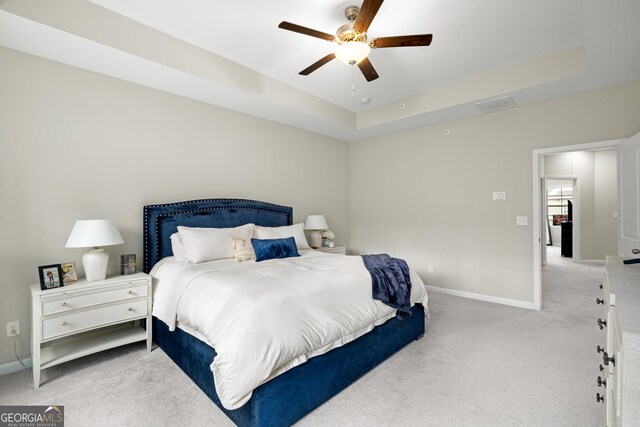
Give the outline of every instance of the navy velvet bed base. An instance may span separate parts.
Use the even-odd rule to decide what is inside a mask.
[[[239,409],[227,410],[221,404],[215,391],[210,365],[216,353],[212,347],[179,329],[171,332],[163,321],[153,318],[153,336],[156,343],[209,397],[237,426],[289,426],[332,397],[399,350],[425,333],[425,319],[423,307],[417,303],[412,309],[412,316],[406,319],[394,318],[357,339],[323,355],[315,357],[258,387],[249,401]],[[195,227],[231,227],[249,223],[267,226],[292,225],[292,208],[263,202],[237,199],[208,199],[203,200],[144,206],[144,271],[149,272],[155,263],[164,257],[172,255],[169,236],[176,231],[177,224]]]
[[[236,410],[228,410],[223,407],[215,391],[210,364],[216,354],[214,349],[205,343],[177,328],[174,332],[170,332],[165,324],[154,317],[153,331],[155,341],[163,350],[209,397],[237,426],[289,426],[335,395],[396,352],[424,334],[425,328],[423,309],[422,305],[415,305],[412,309],[413,315],[406,319],[394,318],[359,338],[327,353],[310,359],[306,362],[278,376],[254,390],[252,397],[248,403]]]

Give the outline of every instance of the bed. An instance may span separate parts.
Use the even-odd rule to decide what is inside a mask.
[[[177,327],[173,331],[166,323],[154,316],[153,321],[154,341],[234,423],[240,426],[283,426],[290,425],[335,395],[403,347],[422,336],[425,330],[425,316],[423,304],[415,304],[412,308],[412,316],[403,320],[393,317],[364,335],[287,370],[254,389],[249,400],[237,409],[226,409],[216,391],[211,366],[217,351],[202,338]],[[291,226],[293,222],[293,208],[264,202],[238,199],[207,199],[172,203],[144,206],[144,271],[149,273],[153,267],[167,257],[173,256],[170,236],[176,232],[178,226],[224,228],[253,224],[265,227]]]

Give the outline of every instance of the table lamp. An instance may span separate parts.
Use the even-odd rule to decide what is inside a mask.
[[[304,225],[305,230],[312,230],[310,237],[310,246],[315,249],[321,248],[322,242],[322,236],[319,230],[325,230],[329,228],[324,215],[309,215],[306,220]]]
[[[83,264],[87,281],[104,280],[106,276],[109,254],[101,247],[125,243],[124,242],[113,220],[103,219],[98,220],[80,220],[76,221],[67,241],[65,247],[68,248],[78,248],[89,247],[93,248],[82,256]]]

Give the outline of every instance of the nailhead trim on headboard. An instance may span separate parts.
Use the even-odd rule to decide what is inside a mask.
[[[288,225],[292,224],[293,216],[293,212],[291,207],[284,206],[271,203],[244,199],[230,199],[222,198],[220,199],[205,199],[144,206],[144,237],[143,241],[144,257],[144,268],[147,273],[151,268],[151,254],[155,254],[155,258],[159,258],[160,254],[160,221],[165,218],[177,215],[195,213],[204,213],[225,210],[248,210],[284,216]],[[150,228],[149,212],[159,209],[165,209],[168,208],[175,208],[175,211],[165,213],[156,215],[154,220],[153,231]],[[207,203],[215,204],[217,206],[205,207],[201,207],[197,209],[189,209],[189,206],[206,204]],[[150,232],[153,232],[155,237],[155,248],[150,248]],[[236,204],[246,205],[247,203],[253,206],[239,206]],[[219,203],[228,203],[223,206],[217,205]],[[180,209],[183,205],[185,209]]]

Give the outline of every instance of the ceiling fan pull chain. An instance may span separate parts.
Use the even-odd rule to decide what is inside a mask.
[[[354,68],[355,68],[352,64],[351,69],[352,86],[351,90],[352,89],[351,97],[352,101],[355,101],[355,94],[356,90],[355,81]]]

